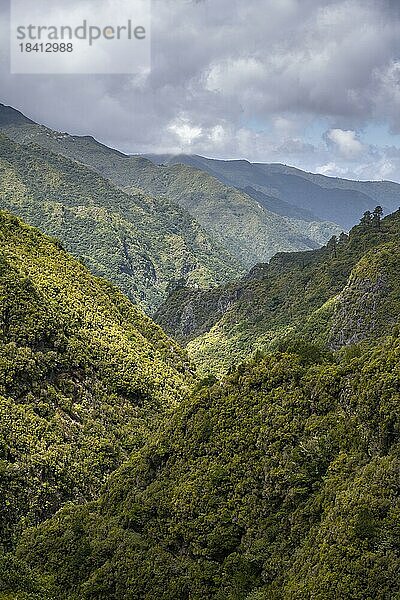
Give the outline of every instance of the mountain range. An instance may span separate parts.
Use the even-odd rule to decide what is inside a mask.
[[[0,207],[16,214],[35,226],[40,226],[43,231],[58,238],[70,252],[87,264],[96,275],[104,276],[118,285],[129,298],[151,312],[162,302],[174,281],[182,279],[192,285],[207,287],[231,280],[244,271],[242,265],[221,246],[184,210],[167,199],[156,199],[138,190],[128,193],[83,164],[55,153],[37,144],[18,144],[0,133]]]
[[[304,212],[298,211],[290,215],[278,214],[283,211],[275,206],[272,211],[261,202],[244,191],[227,185],[205,171],[186,165],[173,165],[169,168],[157,166],[145,158],[128,156],[107,147],[88,136],[79,137],[57,132],[35,123],[14,109],[0,105],[0,131],[14,142],[32,148],[32,144],[39,145],[44,149],[83,164],[131,196],[139,192],[152,198],[150,203],[155,212],[153,221],[170,233],[169,238],[160,243],[166,256],[173,257],[176,251],[168,242],[177,233],[177,246],[184,246],[188,256],[184,265],[174,264],[175,278],[150,256],[146,269],[155,270],[160,283],[157,298],[148,298],[138,275],[131,283],[140,289],[136,295],[126,284],[122,289],[144,306],[153,310],[165,296],[167,287],[166,281],[185,279],[194,284],[213,286],[218,278],[226,281],[232,279],[232,269],[238,275],[258,262],[268,260],[278,251],[288,251],[316,248],[341,231],[343,226],[309,216]],[[193,265],[199,258],[198,248],[192,253],[193,238],[197,235],[204,238],[205,254],[209,253],[211,262],[220,263],[213,266],[201,264]],[[104,266],[97,253],[90,257],[92,264],[98,262],[98,274],[107,276],[120,285],[121,277],[108,265]],[[148,228],[143,226],[146,215],[135,219],[135,227],[146,237]],[[123,255],[124,251],[119,242],[122,263],[126,262]],[[74,253],[74,248],[67,239],[66,246]],[[131,221],[132,217],[123,213],[124,220]],[[61,227],[57,235],[63,240],[63,232]],[[20,216],[29,220],[29,215],[21,212]],[[199,275],[196,269],[207,273]],[[130,267],[124,263],[123,270]]]
[[[400,410],[400,217],[398,184],[387,182],[348,182],[305,173],[282,165],[255,165],[242,161],[214,161],[200,157],[130,157],[88,138],[56,132],[1,104],[0,108],[0,600],[398,600],[400,575]]]
[[[399,183],[387,181],[354,181],[314,174],[281,164],[273,164],[251,163],[245,160],[217,160],[194,155],[146,155],[154,163],[170,165],[185,164],[207,172],[225,184],[244,191],[269,210],[287,217],[293,217],[307,221],[328,221],[338,223],[346,232],[356,224],[363,213],[368,210],[372,211],[380,203],[386,212],[392,212],[399,208]]]

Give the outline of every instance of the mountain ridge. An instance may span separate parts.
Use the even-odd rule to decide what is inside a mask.
[[[53,131],[43,126],[18,123],[14,126],[3,127],[3,132],[19,143],[35,142],[50,150],[83,163],[128,192],[138,188],[147,194],[171,201],[189,211],[211,237],[216,237],[218,242],[222,244],[227,252],[247,267],[261,260],[267,260],[278,250],[296,250],[316,247],[333,235],[340,233],[341,227],[333,223],[319,223],[318,219],[309,229],[304,221],[290,217],[284,217],[271,211],[246,193],[223,184],[217,179],[205,172],[197,169],[188,170],[188,167],[174,167],[170,170],[156,166],[142,157],[125,155],[115,150],[110,149],[90,137],[71,136]],[[209,211],[213,213],[212,218],[208,216]]]
[[[361,269],[359,263],[367,253],[382,246],[381,251],[386,255],[384,244],[391,242],[395,244],[392,248],[393,259],[385,259],[388,265],[399,260],[397,243],[400,235],[400,210],[380,221],[364,222],[352,229],[349,237],[344,236],[338,241],[332,241],[324,247],[314,251],[295,253],[280,253],[271,259],[270,263],[257,265],[243,278],[237,282],[205,292],[183,288],[175,290],[156,313],[155,318],[168,333],[187,346],[190,354],[204,370],[210,365],[219,365],[219,372],[223,372],[232,364],[245,359],[255,351],[267,351],[275,346],[282,337],[297,335],[322,341],[336,305],[341,301],[339,296],[348,285],[347,298],[355,289],[353,269]],[[374,313],[378,309],[366,299],[371,293],[372,303],[378,300],[380,287],[373,291],[366,276],[365,288],[360,282],[363,300],[357,308],[353,306],[352,310],[355,315],[363,313],[362,302]],[[345,313],[335,317],[338,329],[344,327]],[[397,303],[393,299],[392,308],[387,307],[386,320]],[[389,293],[381,281],[382,295]],[[396,281],[393,275],[390,280]]]
[[[208,159],[202,156],[180,154],[182,155],[145,155],[151,160],[167,164],[185,163],[207,170],[226,184],[235,186],[239,189],[254,188],[254,199],[261,192],[275,201],[281,200],[291,205],[295,209],[308,212],[315,219],[338,222],[346,231],[355,225],[360,215],[367,210],[372,210],[378,203],[384,205],[387,213],[397,209],[399,204],[400,184],[393,182],[355,181],[309,173],[296,168],[276,163],[252,163],[246,160],[228,160]]]
[[[53,236],[58,237],[74,255],[85,260],[95,274],[106,276],[115,283],[133,300],[152,312],[164,298],[169,285],[176,279],[182,278],[198,285],[214,285],[219,280],[229,280],[242,271],[241,265],[210,237],[186,211],[166,200],[154,199],[137,190],[129,194],[85,166],[33,144],[23,146],[15,143],[5,136],[0,136],[0,168],[2,175],[0,183],[0,207],[11,211]]]

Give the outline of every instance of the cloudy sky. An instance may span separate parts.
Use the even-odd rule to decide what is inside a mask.
[[[316,172],[360,179],[400,179],[400,0],[153,0],[152,67],[149,76],[93,75],[10,75],[8,44],[8,0],[0,0],[1,16],[0,101],[18,108],[30,117],[55,129],[80,134],[90,134],[107,144],[127,152],[187,152],[222,158],[246,158],[253,161],[281,162]],[[95,12],[87,17],[95,21]]]

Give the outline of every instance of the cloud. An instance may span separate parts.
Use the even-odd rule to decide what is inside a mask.
[[[202,128],[198,126],[194,125],[190,123],[189,119],[182,118],[172,122],[168,127],[169,130],[176,135],[177,138],[180,145],[184,147],[190,146],[194,140],[202,135]]]
[[[386,158],[385,147],[379,146],[371,157],[374,139],[364,139],[364,128],[369,125],[386,126],[393,136],[400,131],[400,18],[397,1],[383,0],[256,0],[246,3],[239,0],[153,0],[152,71],[148,77],[113,76],[10,76],[8,66],[6,31],[2,31],[0,77],[3,101],[19,108],[33,118],[54,128],[93,135],[102,141],[129,152],[185,151],[222,157],[247,158],[251,160],[289,162],[310,170],[326,165],[349,172],[377,173],[376,165],[382,160],[381,171],[392,172],[399,180],[398,158]],[[396,138],[388,135],[387,146],[396,146]]]
[[[317,168],[316,171],[318,173],[326,176],[341,177],[345,177],[348,172],[345,168],[341,167],[335,163],[334,162],[330,162]]]
[[[342,156],[347,159],[355,159],[363,152],[364,148],[363,144],[357,139],[355,131],[338,129],[331,129],[326,133],[327,140],[331,141],[335,145]]]

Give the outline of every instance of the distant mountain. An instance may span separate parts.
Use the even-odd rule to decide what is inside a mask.
[[[309,208],[297,207],[253,185],[245,186],[257,199],[188,164],[160,167],[141,157],[131,158],[106,148],[91,138],[75,138],[39,126],[9,109],[0,110],[7,135],[0,135],[0,204],[53,232],[57,240],[0,209],[0,600],[399,600],[400,560],[399,516],[400,430],[400,209],[382,220],[381,210],[364,214],[358,226],[316,249],[276,254],[268,263],[260,263],[236,281],[210,287],[242,267],[225,246],[244,262],[254,243],[253,257],[281,243],[311,247],[337,226],[311,217]],[[158,321],[188,348],[184,350],[110,282],[90,274],[86,264],[97,274],[104,273],[150,310],[171,292],[156,314]],[[207,233],[182,206],[189,208],[207,226]],[[289,172],[307,184],[320,185]],[[72,248],[79,261],[62,248]],[[386,206],[391,192],[386,186]]]
[[[185,208],[211,235],[243,264],[248,267],[262,260],[268,260],[279,250],[286,251],[316,248],[334,234],[339,234],[341,230],[337,225],[330,223],[318,223],[284,217],[272,212],[248,195],[222,183],[204,171],[185,165],[173,165],[169,167],[158,167],[146,161],[136,173],[136,184],[139,188],[159,197],[167,197]]]
[[[189,213],[167,199],[155,199],[137,190],[128,193],[85,166],[33,144],[23,146],[0,134],[0,208],[9,210],[50,235],[57,237],[71,253],[83,260],[93,273],[106,277],[149,312],[153,312],[166,296],[169,288],[177,280],[182,280],[194,286],[208,287],[231,280],[243,272],[243,266],[207,234]]]
[[[267,164],[253,163],[243,160],[220,160],[210,159],[195,155],[145,155],[157,164],[186,164],[208,172],[225,184],[244,190],[270,210],[285,216],[315,220],[333,221],[348,230],[357,223],[361,214],[379,204],[384,206],[386,212],[392,212],[400,206],[400,184],[388,181],[378,182],[353,181],[307,173],[295,168],[277,164]]]
[[[53,131],[26,119],[16,111],[15,123],[10,116],[10,108],[5,108],[4,126],[0,124],[3,133],[19,143],[33,142],[47,149],[83,163],[130,193],[138,188],[154,197],[178,204],[190,213],[209,235],[213,238],[244,267],[249,268],[258,262],[267,260],[278,251],[290,251],[315,248],[335,234],[339,234],[342,229],[337,223],[323,222],[304,211],[292,209],[290,215],[282,215],[272,210],[264,203],[250,195],[225,184],[203,170],[185,165],[173,165],[169,168],[156,166],[149,160],[135,156],[128,156],[104,146],[90,137],[79,137]]]
[[[206,371],[210,368],[223,373],[231,366],[246,359],[258,350],[267,351],[276,348],[284,339],[296,336],[316,342],[332,349],[389,333],[398,320],[400,300],[400,280],[398,276],[398,267],[400,263],[400,210],[382,220],[378,227],[378,222],[361,223],[351,231],[349,237],[343,235],[337,244],[330,244],[316,251],[278,254],[267,264],[256,265],[243,280],[204,292],[184,288],[175,291],[160,308],[155,318],[166,331],[180,342],[187,344],[190,355]]]

